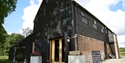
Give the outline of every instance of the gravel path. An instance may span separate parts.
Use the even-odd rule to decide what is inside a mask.
[[[125,58],[120,58],[122,59],[109,59],[102,62],[103,63],[125,63]]]

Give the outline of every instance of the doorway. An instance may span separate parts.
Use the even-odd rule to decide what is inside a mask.
[[[63,38],[57,38],[59,39],[54,39],[50,40],[50,63],[65,63],[64,60],[65,56],[64,58],[65,54],[64,56],[65,53],[64,40]]]

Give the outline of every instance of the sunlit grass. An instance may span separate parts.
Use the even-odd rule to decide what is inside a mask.
[[[8,59],[8,56],[0,56],[0,59],[4,59],[2,60],[7,59]]]
[[[125,52],[121,52],[119,53],[123,56],[125,56]]]

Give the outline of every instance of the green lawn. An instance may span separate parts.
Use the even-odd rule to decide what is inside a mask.
[[[0,63],[13,63],[13,62],[6,59],[7,60],[3,59],[5,60],[0,60]]]
[[[125,48],[119,48],[120,52],[121,55],[124,56],[125,56]]]
[[[121,52],[119,53],[123,56],[125,56],[125,52]]]
[[[1,60],[8,59],[8,56],[0,56],[0,58]]]
[[[8,60],[8,56],[0,56],[0,63],[13,63],[13,62]]]

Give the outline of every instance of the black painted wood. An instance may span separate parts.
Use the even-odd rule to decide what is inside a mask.
[[[65,44],[65,60],[64,58],[65,63],[68,63],[68,58],[69,50],[69,46],[67,41],[68,37],[68,35],[65,31],[64,33],[64,36],[65,40],[64,38]]]

